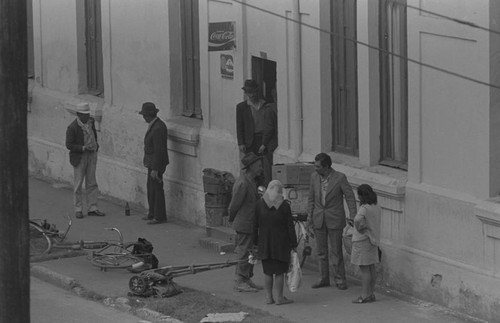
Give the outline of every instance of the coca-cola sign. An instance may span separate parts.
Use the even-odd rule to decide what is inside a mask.
[[[235,41],[234,22],[216,22],[212,23],[209,23],[209,37],[208,42],[209,46],[208,51],[217,51],[232,50],[235,46]]]

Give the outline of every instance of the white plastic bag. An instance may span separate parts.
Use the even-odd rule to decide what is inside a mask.
[[[292,250],[291,252],[291,256],[289,269],[286,275],[286,279],[290,292],[296,292],[300,286],[301,282],[302,274],[300,263],[298,255],[296,251]]]

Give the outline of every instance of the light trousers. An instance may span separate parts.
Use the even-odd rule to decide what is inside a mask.
[[[98,210],[97,206],[98,188],[96,176],[97,152],[84,152],[78,166],[74,167],[74,187],[73,191],[74,199],[74,206],[75,212],[82,212],[83,208],[82,204],[84,197],[88,208],[88,212],[90,212]],[[85,180],[85,191],[84,193],[82,187]]]

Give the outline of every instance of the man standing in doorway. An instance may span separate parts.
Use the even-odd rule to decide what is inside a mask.
[[[311,174],[310,187],[308,199],[308,220],[315,231],[319,262],[320,280],[311,287],[318,288],[330,286],[329,263],[331,257],[333,264],[334,278],[336,286],[341,290],[347,289],[342,244],[342,234],[343,230],[346,225],[346,216],[344,208],[344,197],[348,205],[350,218],[354,218],[356,214],[356,202],[354,193],[344,174],[335,170],[331,167],[332,163],[330,156],[325,153],[320,153],[315,158],[315,172]]]
[[[255,178],[262,174],[262,157],[250,152],[241,160],[243,166],[241,175],[237,179],[233,185],[232,198],[228,209],[229,221],[236,232],[235,251],[237,255],[237,259],[242,261],[236,265],[234,290],[242,292],[256,292],[264,288],[257,285],[250,279],[253,275],[253,264],[248,263],[248,256],[254,245],[253,236],[253,232],[256,204],[258,197],[257,187]]]
[[[167,146],[167,137],[168,131],[165,123],[157,117],[158,110],[153,102],[145,102],[139,114],[141,114],[148,125],[144,140],[144,157],[143,161],[144,165],[148,170],[147,181],[147,196],[149,208],[148,215],[142,220],[148,220],[147,224],[156,224],[163,223],[167,221],[166,209],[163,182],[163,175],[169,162]]]
[[[263,177],[257,180],[257,184],[266,186],[272,178],[273,153],[278,144],[277,139],[277,116],[272,107],[268,105],[262,97],[258,84],[255,80],[246,80],[242,88],[245,96],[245,101],[239,103],[236,108],[237,139],[241,157],[250,152],[263,157]]]
[[[97,205],[98,187],[96,179],[97,152],[99,148],[96,129],[94,123],[94,119],[90,117],[90,106],[86,103],[82,103],[77,106],[76,112],[77,118],[67,127],[66,136],[66,146],[69,151],[70,162],[74,169],[74,183],[73,196],[75,217],[80,219],[84,217],[83,215],[82,200],[83,195],[82,190],[83,183],[85,180],[85,196],[88,208],[87,216],[105,216],[104,212],[99,211]]]

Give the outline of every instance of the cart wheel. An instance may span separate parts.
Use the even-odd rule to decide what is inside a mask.
[[[142,295],[147,291],[148,287],[148,285],[146,281],[143,277],[139,276],[133,276],[129,281],[129,289],[136,295]]]

